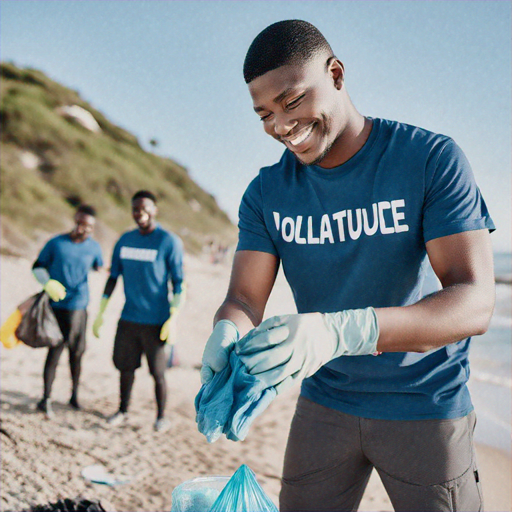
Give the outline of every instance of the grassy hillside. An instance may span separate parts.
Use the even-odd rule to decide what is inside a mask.
[[[84,202],[97,207],[99,224],[98,237],[106,243],[112,242],[122,230],[131,227],[130,196],[139,189],[149,189],[157,195],[159,208],[159,219],[163,226],[181,235],[189,252],[197,252],[208,239],[214,238],[225,243],[234,242],[235,228],[212,196],[199,187],[189,176],[186,169],[170,159],[161,157],[143,150],[134,136],[111,122],[81,98],[78,93],[55,82],[39,71],[31,69],[21,69],[10,63],[1,63],[0,134],[1,204],[2,252],[25,253],[49,234],[69,227],[75,204]],[[102,130],[96,133],[85,128],[74,120],[60,115],[59,107],[78,105],[92,114]]]

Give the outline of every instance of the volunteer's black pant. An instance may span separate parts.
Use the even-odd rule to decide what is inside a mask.
[[[165,343],[160,340],[161,325],[142,324],[128,321],[121,319],[118,324],[114,345],[113,361],[116,368],[121,372],[120,379],[120,411],[127,413],[135,375],[135,370],[141,366],[141,357],[144,352],[147,359],[149,370],[155,381],[155,392],[157,407],[157,418],[163,418],[166,402],[166,388],[165,373],[167,360],[165,349]]]
[[[44,368],[43,378],[44,382],[44,399],[50,399],[52,388],[59,360],[64,348],[68,346],[69,354],[69,361],[72,384],[72,398],[77,399],[78,389],[81,370],[81,362],[86,346],[86,336],[87,312],[85,309],[77,310],[70,310],[58,308],[53,308],[55,316],[63,335],[63,341],[59,346],[49,348]]]

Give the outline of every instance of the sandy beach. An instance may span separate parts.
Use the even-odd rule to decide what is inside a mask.
[[[210,446],[196,428],[193,400],[200,386],[199,370],[202,349],[211,329],[212,318],[226,291],[230,271],[228,263],[214,265],[206,258],[188,257],[186,261],[188,297],[178,319],[175,347],[181,364],[167,371],[169,394],[167,410],[173,426],[166,433],[155,433],[152,428],[155,415],[153,384],[145,363],[137,373],[128,423],[118,428],[108,429],[104,419],[116,411],[118,404],[118,376],[111,359],[114,334],[123,302],[122,286],[118,286],[110,303],[100,341],[95,339],[90,331],[107,275],[105,270],[90,277],[91,295],[88,347],[84,357],[80,400],[84,409],[78,412],[69,408],[70,381],[67,357],[64,353],[59,366],[53,396],[56,419],[49,422],[34,407],[42,392],[42,370],[46,354],[46,349],[34,349],[21,345],[11,350],[1,347],[1,511],[20,512],[35,504],[54,502],[61,498],[82,497],[99,500],[108,511],[170,511],[172,489],[185,480],[206,475],[232,475],[241,464],[246,464],[253,470],[266,493],[277,504],[285,444],[298,390],[292,390],[276,399],[265,413],[255,421],[246,441],[237,443],[221,439]],[[484,492],[485,510],[498,512],[511,511],[511,454],[480,443],[477,450]],[[21,300],[40,290],[30,273],[31,261],[4,256],[1,260],[1,317],[3,322]],[[88,483],[81,475],[82,468],[94,464],[103,464],[110,472],[131,477],[131,482],[114,487]],[[392,507],[375,471],[360,507],[360,511],[393,511]],[[281,275],[271,296],[266,316],[294,311],[291,294]]]

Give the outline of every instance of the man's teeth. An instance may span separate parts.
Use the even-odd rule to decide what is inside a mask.
[[[289,139],[288,140],[289,143],[294,146],[298,145],[304,141],[311,133],[313,126],[311,125],[310,127],[303,130],[297,137]]]

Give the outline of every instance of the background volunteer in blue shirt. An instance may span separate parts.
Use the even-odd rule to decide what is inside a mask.
[[[227,296],[215,317],[214,329],[205,348],[201,373],[203,384],[224,368],[233,347],[252,374],[279,393],[302,380],[301,393],[289,435],[280,498],[280,511],[356,510],[373,468],[377,469],[396,511],[481,510],[482,498],[472,439],[475,415],[467,387],[469,337],[486,332],[494,307],[494,279],[490,234],[494,227],[465,155],[451,138],[398,122],[361,116],[352,104],[344,83],[344,67],[320,32],[308,22],[290,20],[269,25],[252,43],[244,61],[244,77],[265,132],[287,147],[279,163],[261,169],[243,196],[239,213],[239,240]],[[261,320],[281,262],[299,313]],[[443,289],[422,299],[421,291],[428,257]]]
[[[164,416],[166,401],[166,383],[165,378],[166,360],[165,343],[169,335],[171,319],[179,306],[182,298],[183,266],[183,246],[179,237],[161,228],[156,222],[157,208],[155,196],[150,192],[142,190],[135,193],[132,199],[132,214],[138,228],[124,233],[114,247],[110,276],[106,284],[98,315],[93,326],[93,332],[98,338],[104,313],[119,276],[123,277],[124,290],[126,301],[119,321],[115,339],[113,359],[115,367],[120,371],[120,409],[107,421],[113,426],[121,424],[126,418],[136,369],[140,367],[142,353],[145,353],[150,371],[155,381],[155,391],[157,407],[157,417],[153,428],[158,431],[168,430],[170,423]],[[168,289],[170,280],[172,284],[172,291]]]
[[[71,232],[59,235],[49,240],[43,248],[33,266],[33,273],[50,297],[52,307],[64,338],[63,343],[56,347],[49,348],[44,368],[44,392],[42,400],[37,404],[37,408],[45,413],[49,417],[54,417],[50,397],[58,363],[63,350],[67,346],[69,350],[69,360],[72,382],[72,391],[69,405],[79,410],[78,393],[82,357],[86,347],[87,306],[89,301],[88,274],[91,269],[98,270],[103,264],[101,249],[98,243],[90,237],[95,225],[95,210],[89,205],[80,205],[74,217],[75,226]]]

